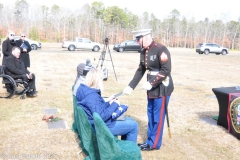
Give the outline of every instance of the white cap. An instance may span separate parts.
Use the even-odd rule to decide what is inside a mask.
[[[133,31],[132,32],[133,34],[136,39],[138,39],[146,35],[150,34],[152,29],[141,29],[143,30]]]

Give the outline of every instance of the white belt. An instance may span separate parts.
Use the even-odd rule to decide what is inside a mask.
[[[160,72],[158,71],[148,71],[148,74],[151,75],[156,75]]]

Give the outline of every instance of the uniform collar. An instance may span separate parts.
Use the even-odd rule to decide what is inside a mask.
[[[153,42],[145,49],[148,50],[151,48],[152,48],[152,47],[155,43],[155,41],[151,41]]]

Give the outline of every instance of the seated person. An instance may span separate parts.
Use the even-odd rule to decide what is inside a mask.
[[[77,67],[77,75],[74,85],[74,87],[73,93],[76,97],[76,93],[78,88],[82,83],[85,84],[85,77],[88,72],[91,68],[93,68],[89,59],[86,60],[86,66],[84,63],[80,63]]]
[[[121,136],[121,138],[127,140],[132,141],[136,143],[137,139],[138,131],[138,125],[136,121],[129,117],[126,117],[126,120],[121,121],[116,120],[112,118],[112,114],[117,110],[120,104],[119,100],[115,99],[114,96],[109,97],[110,101],[106,102],[104,100],[101,96],[101,91],[103,88],[103,75],[101,71],[97,69],[93,68],[87,73],[86,77],[85,84],[81,84],[77,90],[76,96],[77,100],[77,104],[83,108],[86,113],[91,124],[94,126],[93,114],[94,112],[98,113],[114,136]]]
[[[10,76],[14,79],[21,79],[29,84],[24,84],[25,89],[26,88],[29,87],[29,89],[26,93],[27,96],[32,97],[36,96],[37,94],[37,93],[35,85],[35,75],[27,70],[23,62],[20,58],[20,48],[15,46],[12,49],[12,54],[7,57],[6,60],[6,64],[5,62],[6,68],[6,74]]]

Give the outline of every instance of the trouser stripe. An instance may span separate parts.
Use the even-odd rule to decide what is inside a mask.
[[[163,117],[164,111],[166,100],[166,96],[164,96],[163,98],[162,96],[162,101],[161,108],[160,112],[159,121],[157,132],[154,142],[153,146],[151,147],[155,148],[158,143],[160,136],[161,132],[163,125],[162,127],[163,123],[162,120],[163,122]]]

